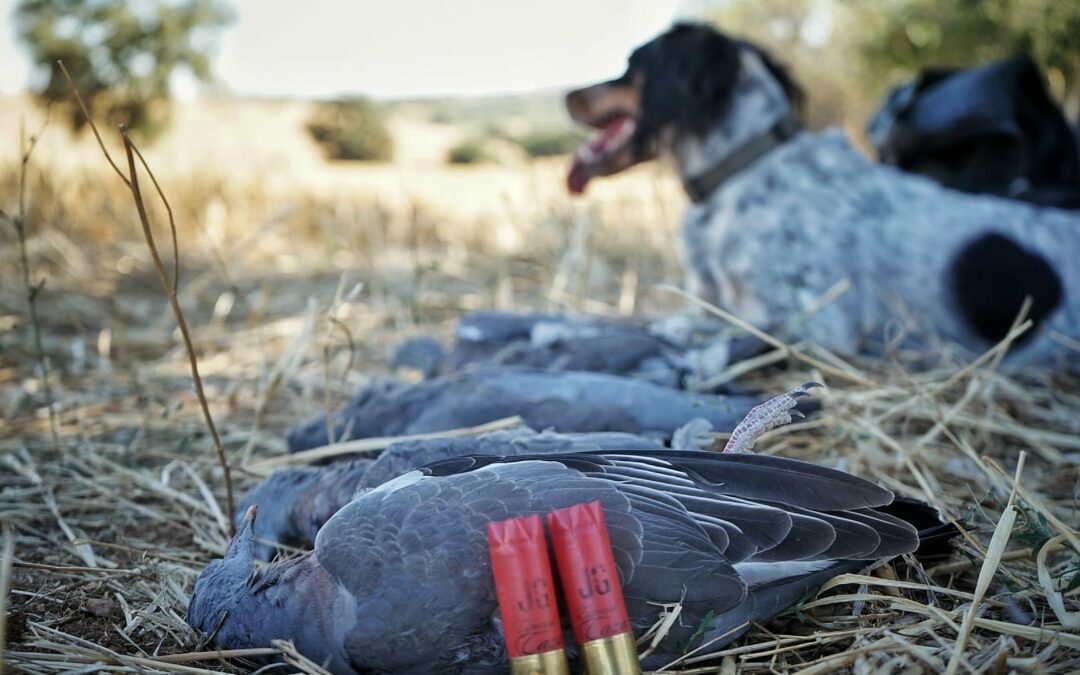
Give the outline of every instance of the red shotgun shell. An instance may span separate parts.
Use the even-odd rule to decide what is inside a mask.
[[[551,533],[562,585],[576,641],[582,644],[630,632],[631,628],[601,506],[598,500],[551,512],[548,516],[548,525]]]
[[[488,524],[487,529],[490,555],[503,626],[506,649],[511,659],[556,651],[562,652],[563,637],[547,546],[541,519],[537,514]]]

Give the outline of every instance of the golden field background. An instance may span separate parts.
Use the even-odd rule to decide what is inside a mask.
[[[628,314],[673,306],[672,296],[652,291],[654,284],[681,281],[676,249],[677,221],[686,199],[667,168],[653,164],[595,184],[584,198],[568,196],[563,183],[568,157],[530,160],[507,150],[498,164],[448,165],[445,152],[472,130],[433,122],[425,109],[405,108],[388,119],[396,147],[394,162],[327,162],[304,128],[316,104],[296,101],[208,100],[176,104],[171,129],[142,151],[174,210],[182,272],[178,296],[196,335],[206,371],[256,383],[249,394],[255,397],[268,367],[294,339],[310,340],[295,358],[323,375],[327,367],[350,371],[333,389],[338,404],[371,372],[381,372],[394,343],[423,330],[447,338],[459,313],[477,308],[572,309],[606,315]],[[68,376],[116,366],[142,368],[141,358],[166,358],[183,375],[179,338],[145,244],[130,193],[109,166],[89,129],[77,135],[27,97],[0,97],[0,209],[17,214],[21,173],[19,133],[39,137],[25,171],[26,234],[32,284],[45,283],[36,295],[46,353],[61,392]],[[0,227],[0,385],[4,386],[2,432],[45,423],[17,244],[14,228]],[[156,240],[170,265],[168,220],[156,197],[147,194]],[[326,404],[312,405],[310,381],[283,424],[298,421]],[[264,342],[256,353],[234,350],[240,330],[256,331]],[[105,145],[116,162],[124,159],[118,131],[102,128]],[[337,296],[359,285],[347,302]]]
[[[175,104],[174,125],[143,152],[174,202],[191,217],[181,225],[187,236],[201,230],[206,237],[235,241],[274,218],[288,219],[291,243],[302,243],[306,235],[349,238],[369,228],[361,213],[368,207],[390,221],[385,234],[393,239],[401,225],[393,221],[425,215],[414,224],[421,244],[431,235],[447,246],[495,246],[505,254],[519,254],[531,245],[547,245],[545,233],[529,231],[547,219],[593,218],[615,238],[638,226],[655,233],[654,243],[667,242],[683,204],[682,192],[662,166],[645,167],[591,186],[587,198],[573,198],[566,193],[563,178],[567,162],[564,158],[530,160],[508,149],[501,164],[446,165],[446,151],[469,132],[458,126],[434,123],[406,112],[393,115],[388,123],[395,142],[395,159],[389,163],[327,161],[303,128],[317,104],[299,101],[207,100]],[[58,191],[56,208],[79,203],[81,213],[68,215],[63,225],[107,240],[120,236],[101,216],[116,216],[101,210],[115,192],[104,159],[89,132],[75,137],[55,119],[42,135],[34,154],[30,188]],[[17,160],[20,123],[31,133],[42,127],[44,112],[27,97],[2,97],[0,101],[0,162],[3,168],[5,195],[10,200]],[[305,221],[305,212],[324,208],[337,211],[336,224]],[[107,129],[102,131],[113,155],[122,155],[117,132]]]
[[[177,104],[171,129],[143,152],[174,209],[185,276],[179,297],[196,317],[236,304],[222,319],[234,319],[245,309],[245,291],[272,294],[279,290],[326,299],[342,277],[365,286],[358,296],[410,325],[421,319],[416,302],[424,303],[423,324],[452,317],[460,307],[574,307],[602,313],[630,313],[651,284],[680,281],[674,234],[684,201],[680,186],[663,166],[646,166],[590,187],[588,196],[574,199],[563,188],[567,158],[528,159],[510,154],[501,164],[447,165],[444,155],[469,131],[404,112],[389,119],[396,146],[394,162],[328,162],[303,128],[316,104],[294,101],[210,100]],[[118,303],[117,290],[132,288],[151,305],[162,303],[128,190],[110,168],[89,129],[76,136],[57,118],[45,126],[27,167],[26,192],[28,240],[35,277],[49,279],[38,300],[47,318],[50,306],[69,304],[83,316],[77,322],[88,345],[110,324],[109,312],[90,312],[80,298],[88,292]],[[28,97],[0,98],[0,197],[5,211],[14,214],[18,203],[20,126],[31,136],[43,128],[46,113]],[[14,231],[1,231],[4,291],[0,293],[7,335],[23,327],[25,292],[20,288]],[[167,220],[156,199],[150,200],[158,241],[167,243]],[[101,129],[112,157],[124,159],[117,131]],[[124,351],[124,331],[119,330],[111,349]]]

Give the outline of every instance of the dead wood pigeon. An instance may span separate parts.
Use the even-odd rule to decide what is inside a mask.
[[[335,673],[506,673],[484,527],[489,521],[553,510],[596,499],[602,504],[634,629],[639,634],[657,620],[660,604],[682,602],[682,618],[643,665],[651,668],[703,643],[715,651],[737,637],[750,621],[764,621],[791,606],[831,576],[916,550],[920,539],[915,527],[890,513],[892,492],[843,472],[792,459],[743,453],[630,450],[512,457],[476,456],[445,460],[405,474],[363,494],[338,511],[318,532],[314,552],[256,569],[253,529],[256,511],[252,506],[222,560],[213,561],[197,579],[186,619],[224,648],[261,647],[278,638],[292,640],[300,652]]]
[[[356,459],[320,467],[292,467],[277,470],[244,496],[236,508],[234,522],[239,530],[249,506],[259,505],[259,516],[253,525],[256,557],[266,561],[273,556],[276,544],[293,545],[310,544],[323,524],[354,497],[357,491],[374,488],[409,471],[437,461],[468,455],[498,455],[503,456],[610,450],[662,450],[663,446],[657,441],[625,433],[608,432],[565,434],[522,428],[470,437],[429,439],[392,443],[374,459]]]
[[[679,347],[649,332],[647,326],[625,320],[620,321],[578,316],[535,313],[525,314],[491,311],[472,313],[461,318],[456,331],[456,342],[445,363],[449,370],[459,370],[471,364],[482,363],[524,366],[547,370],[600,372],[634,377],[666,386],[679,386],[682,368]]]
[[[404,341],[396,348],[391,361],[391,367],[416,369],[427,378],[475,367],[492,366],[518,366],[550,371],[587,371],[625,376],[679,389],[692,381],[701,381],[732,362],[751,356],[766,345],[756,339],[721,340],[715,334],[704,344],[694,344],[688,339],[677,341],[660,330],[639,322],[562,314],[479,311],[462,316],[456,328],[454,345],[448,353],[430,336],[418,336]]]
[[[548,372],[520,368],[482,367],[414,384],[382,379],[374,380],[333,416],[335,440],[424,433],[478,425],[518,414],[527,426],[537,429],[552,429],[562,432],[621,431],[666,439],[694,417],[705,418],[716,430],[729,431],[761,398],[754,396],[719,396],[684,392],[635,379],[593,372]],[[291,452],[328,444],[326,417],[321,415],[289,430],[286,438]]]

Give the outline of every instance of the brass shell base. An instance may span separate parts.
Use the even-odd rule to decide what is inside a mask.
[[[569,675],[569,669],[566,655],[564,649],[558,649],[526,656],[510,658],[510,675]]]
[[[606,638],[587,642],[581,645],[581,652],[587,675],[640,675],[641,670],[634,638],[632,633],[628,632]]]

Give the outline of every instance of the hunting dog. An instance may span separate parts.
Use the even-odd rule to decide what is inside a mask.
[[[703,25],[679,24],[634,51],[622,77],[569,92],[565,101],[571,118],[600,131],[576,153],[567,181],[571,192],[582,192],[590,179],[620,172],[635,164],[660,157],[670,159],[692,201],[682,223],[681,249],[689,291],[768,330],[810,313],[799,329],[802,336],[841,352],[914,344],[924,346],[942,338],[977,353],[1007,336],[1027,297],[1033,328],[1016,342],[1010,359],[1047,362],[1075,358],[1080,331],[1080,214],[993,197],[965,194],[864,158],[838,130],[803,131],[797,118],[803,94],[784,69],[760,48]],[[821,297],[847,277],[851,290],[821,308]]]

